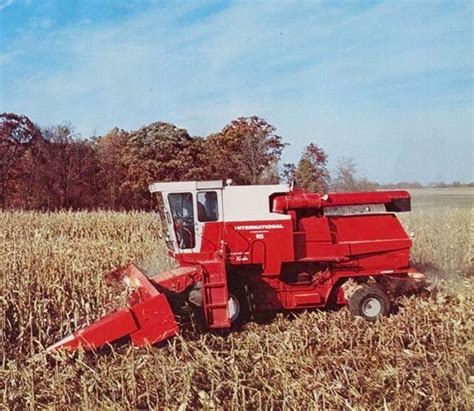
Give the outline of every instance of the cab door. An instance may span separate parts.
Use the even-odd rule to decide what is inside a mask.
[[[212,252],[217,250],[219,246],[220,237],[222,226],[223,217],[222,202],[222,189],[204,189],[197,191],[196,196],[195,219],[195,245],[194,252]]]
[[[196,247],[195,218],[196,218],[194,192],[174,192],[166,194],[166,199],[170,213],[171,224],[173,241],[176,249],[179,253],[186,252],[192,252]]]

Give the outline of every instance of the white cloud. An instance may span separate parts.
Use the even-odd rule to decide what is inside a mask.
[[[13,0],[3,0],[0,4],[0,11],[1,11],[10,5],[15,1]]]
[[[472,67],[468,41],[459,42],[460,22],[467,20],[459,13],[443,13],[442,17],[428,7],[421,21],[416,5],[387,3],[357,14],[341,10],[327,10],[310,2],[297,5],[283,2],[236,3],[218,14],[203,20],[186,23],[186,15],[196,10],[195,2],[182,2],[179,7],[158,8],[122,21],[99,25],[90,22],[63,29],[52,29],[54,21],[47,22],[50,34],[38,36],[28,33],[11,47],[21,54],[8,53],[0,55],[0,63],[14,71],[15,64],[19,72],[6,86],[0,95],[4,106],[7,101],[9,110],[22,112],[44,125],[70,120],[82,134],[101,133],[115,126],[132,129],[157,120],[170,121],[201,135],[216,131],[236,116],[258,114],[268,118],[291,144],[286,160],[295,160],[304,145],[315,139],[333,156],[354,156],[361,165],[371,161],[375,167],[365,167],[370,177],[391,180],[407,169],[403,179],[418,179],[429,174],[420,167],[412,166],[426,151],[427,141],[434,141],[432,158],[440,161],[445,147],[435,139],[424,140],[426,134],[452,138],[468,152],[472,128],[465,110],[450,108],[449,90],[430,90],[437,85],[435,80],[415,91],[411,82],[442,72],[452,72]],[[388,151],[392,145],[396,148],[399,160],[395,161]],[[417,135],[416,145],[405,139],[407,135]],[[461,169],[446,176],[463,174]],[[461,152],[453,158],[465,158]]]

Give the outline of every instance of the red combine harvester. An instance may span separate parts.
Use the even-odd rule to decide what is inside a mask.
[[[322,195],[292,188],[286,185],[234,186],[217,181],[154,183],[149,189],[157,198],[169,254],[177,261],[179,268],[148,277],[132,264],[113,272],[111,276],[124,282],[130,290],[127,307],[108,315],[51,346],[49,350],[61,348],[73,350],[80,346],[89,351],[128,335],[135,346],[157,343],[178,334],[179,329],[170,301],[177,295],[183,296],[202,313],[208,329],[228,329],[243,323],[254,313],[265,311],[306,309],[348,304],[351,313],[372,321],[390,312],[389,290],[393,284],[422,282],[425,276],[409,266],[410,250],[412,243],[394,213],[410,210],[410,194],[405,191],[389,191],[354,193],[333,193]]]

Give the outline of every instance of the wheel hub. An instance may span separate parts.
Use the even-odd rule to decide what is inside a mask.
[[[228,308],[228,315],[231,322],[235,321],[238,317],[240,312],[240,305],[238,300],[234,295],[230,294],[229,293]]]
[[[378,299],[371,297],[372,298],[367,298],[364,302],[362,306],[362,311],[365,316],[370,317],[374,317],[379,316],[382,310],[382,305],[380,301]]]

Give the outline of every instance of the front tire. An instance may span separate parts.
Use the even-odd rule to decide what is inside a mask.
[[[235,330],[239,328],[250,319],[250,307],[248,299],[248,295],[246,287],[239,284],[233,283],[229,283],[228,288],[229,299],[228,304],[228,313],[231,324],[231,329]]]
[[[350,298],[349,303],[349,310],[352,315],[362,317],[369,321],[375,321],[383,316],[387,316],[390,312],[390,302],[386,294],[381,289],[376,287],[363,286],[355,291]]]
[[[232,323],[233,323],[238,320],[241,311],[239,299],[234,295],[231,293],[229,293],[228,308],[228,315],[231,322]]]

